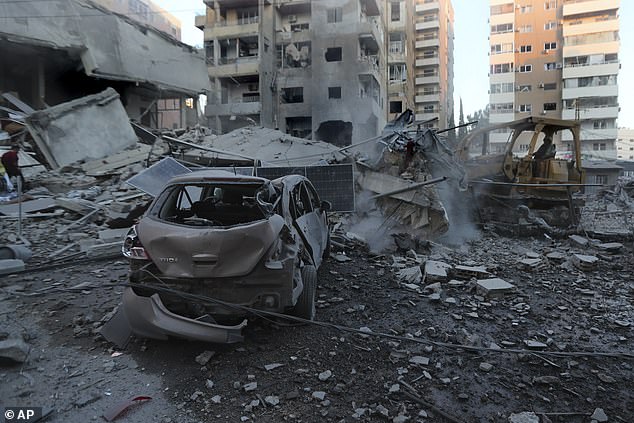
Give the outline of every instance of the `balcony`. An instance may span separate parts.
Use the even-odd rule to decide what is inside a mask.
[[[582,14],[590,13],[605,10],[619,9],[620,0],[593,0],[591,1],[586,1],[574,3],[572,2],[566,2],[563,6],[563,16],[565,17]]]
[[[564,67],[562,77],[564,79],[586,77],[601,75],[616,75],[619,73],[620,65],[617,61],[610,63],[606,63],[586,65],[573,65]]]
[[[415,102],[417,103],[434,102],[438,102],[440,97],[440,93],[436,93],[432,94],[428,94],[420,95],[415,96]]]
[[[595,54],[614,53],[619,53],[619,41],[609,41],[611,42],[593,43],[571,46],[564,46],[563,51],[563,57],[570,57],[591,55]]]
[[[507,23],[513,23],[515,19],[514,14],[515,13],[502,13],[504,14],[491,15],[489,21],[490,25],[495,25]]]
[[[439,112],[437,111],[431,112],[423,111],[420,113],[416,113],[415,118],[416,121],[428,121],[437,118],[439,118]],[[437,123],[433,125],[437,126]]]
[[[384,34],[380,23],[381,22],[374,18],[367,18],[357,24],[357,28],[354,32],[358,33],[360,38],[366,38],[370,37],[374,39],[378,44],[383,45]]]
[[[378,80],[382,79],[380,76],[379,57],[376,55],[372,55],[368,56],[363,56],[359,57],[358,62],[359,65],[358,70],[358,74],[370,74],[374,76]]]
[[[563,88],[562,93],[562,99],[573,99],[587,97],[614,97],[618,96],[618,87],[616,84],[614,85],[590,86],[574,88]]]
[[[242,102],[222,104],[208,104],[205,113],[208,116],[217,116],[240,115],[252,115],[261,113],[261,101],[251,101],[249,102]]]
[[[388,91],[388,95],[392,96],[395,95],[403,95],[407,90],[407,86],[406,81],[394,80],[389,80],[388,83],[387,89]]]
[[[420,22],[416,23],[415,28],[418,31],[439,28],[440,24],[440,22],[436,19],[437,20],[433,20],[424,22]]]
[[[249,57],[233,58],[220,58],[217,64],[215,65],[208,66],[209,77],[235,76],[252,75],[258,74],[259,68],[259,56],[247,56]]]
[[[506,93],[496,93],[490,94],[490,98],[489,102],[492,103],[513,103],[515,98],[515,93],[513,92],[510,92]]]
[[[598,129],[588,128],[582,126],[581,131],[581,139],[584,141],[597,140],[616,139],[618,130],[615,128]],[[563,131],[561,137],[562,141],[572,141],[573,137],[570,131]]]
[[[234,21],[226,21],[210,22],[205,25],[204,32],[204,39],[207,40],[223,38],[241,37],[251,35],[259,35],[259,28],[258,17],[254,17],[242,23],[236,20]]]
[[[196,15],[195,18],[195,25],[198,29],[203,30],[206,25],[206,15]]]
[[[436,65],[436,66],[440,65],[440,61],[439,57],[429,57],[431,58],[427,58],[417,59],[415,63],[416,67],[423,66],[429,66]]]
[[[619,111],[619,106],[605,106],[607,107],[584,108],[579,109],[579,118],[583,120],[584,119],[602,119],[617,118]],[[562,112],[562,119],[576,120],[576,111],[573,107],[569,109],[564,109]]]
[[[575,25],[564,25],[563,30],[563,35],[564,37],[595,33],[613,31],[619,31],[619,21],[617,18],[613,18],[613,19],[601,21],[591,22],[590,21]]]
[[[415,9],[416,13],[422,13],[434,11],[439,10],[440,5],[438,1],[432,1],[430,2],[426,2],[421,4],[417,4]]]
[[[416,49],[422,48],[429,47],[436,47],[440,45],[440,42],[438,38],[431,38],[429,39],[417,40],[415,44]]]
[[[429,76],[424,76],[418,77],[414,80],[416,85],[432,84],[439,84],[440,82],[440,76],[438,75],[433,75]]]
[[[489,121],[491,124],[496,123],[501,123],[513,121],[515,119],[515,115],[514,112],[507,112],[505,113],[491,113],[489,116]]]

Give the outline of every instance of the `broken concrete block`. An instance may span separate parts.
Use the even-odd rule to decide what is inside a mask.
[[[623,244],[616,242],[612,242],[610,243],[606,243],[598,244],[597,247],[598,249],[612,254],[618,252],[623,248]]]
[[[202,353],[197,356],[196,356],[195,360],[199,365],[204,366],[209,362],[211,358],[215,355],[215,351],[214,351],[207,350]]]
[[[456,277],[460,279],[470,279],[474,277],[477,278],[487,278],[490,274],[484,266],[472,266],[458,265],[453,268],[452,274]]]
[[[28,355],[30,347],[21,339],[17,338],[5,339],[7,340],[0,341],[0,359],[10,360],[19,363],[23,363],[26,359]]]
[[[547,348],[547,344],[538,341],[530,340],[525,340],[524,343],[528,349],[534,349],[538,350]]]
[[[93,257],[105,255],[121,253],[121,248],[123,244],[123,241],[119,241],[111,243],[103,244],[98,244],[91,246],[85,251],[87,257]]]
[[[524,270],[533,272],[536,271],[546,268],[546,263],[544,260],[537,258],[527,258],[529,259],[524,259],[519,262]]]
[[[591,416],[591,419],[595,420],[598,422],[608,422],[608,420],[609,420],[607,415],[602,408],[596,408]]]
[[[443,262],[431,260],[428,260],[425,264],[425,271],[424,280],[429,283],[435,282],[446,281],[448,277],[447,272],[452,266]]]
[[[599,260],[597,257],[593,256],[577,254],[573,254],[572,259],[573,265],[579,269],[583,271],[591,271],[596,269]]]
[[[563,253],[559,252],[551,252],[546,255],[547,259],[552,261],[556,263],[560,263],[564,261],[566,256]]]
[[[578,235],[570,235],[569,238],[573,243],[581,247],[586,247],[589,243],[588,239],[585,238]]]
[[[25,269],[25,265],[23,261],[18,259],[5,259],[0,261],[0,275],[10,274],[16,272],[22,271]]]
[[[429,365],[430,360],[428,357],[420,356],[412,356],[414,357],[410,358],[409,362],[413,364],[425,365],[425,366]]]
[[[105,243],[110,243],[115,242],[122,241],[128,232],[130,228],[123,228],[121,229],[111,229],[103,230],[98,232],[99,239]]]
[[[129,213],[132,209],[132,205],[128,203],[117,202],[113,202],[108,205],[109,212],[110,211],[117,213]]]
[[[533,412],[523,412],[516,414],[511,414],[509,417],[509,423],[539,423],[540,421],[539,416]]]
[[[507,293],[515,289],[515,286],[499,278],[493,278],[489,279],[485,279],[477,280],[477,289],[479,293],[488,297],[493,297],[502,296]]]
[[[94,211],[97,207],[94,203],[81,199],[73,199],[60,197],[55,199],[55,204],[60,207],[77,213],[82,215],[86,215]]]
[[[422,271],[418,265],[413,267],[405,268],[400,270],[397,274],[397,277],[401,283],[402,282],[410,284],[417,284],[421,282],[423,277]]]

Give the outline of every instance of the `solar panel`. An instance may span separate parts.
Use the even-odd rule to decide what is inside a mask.
[[[353,164],[341,164],[339,165],[313,166],[301,167],[261,167],[256,169],[258,176],[270,179],[274,179],[284,176],[294,174],[305,176],[311,181],[318,193],[321,200],[328,200],[332,205],[332,210],[344,212],[354,211],[355,207]]]

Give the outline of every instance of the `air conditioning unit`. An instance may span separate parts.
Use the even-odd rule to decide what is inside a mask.
[[[288,19],[289,23],[293,23],[297,22],[297,15],[288,15]]]
[[[516,87],[516,91],[520,91],[521,87],[522,86],[518,85]]]
[[[561,63],[556,63],[556,69],[561,69],[563,68],[563,64]]]
[[[538,86],[540,88],[544,88],[544,83],[542,82],[540,82]]]

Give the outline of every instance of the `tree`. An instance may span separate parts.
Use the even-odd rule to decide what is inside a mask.
[[[447,124],[448,128],[453,128],[449,130],[447,135],[449,144],[453,146],[457,145],[456,144],[456,137],[455,122],[454,112],[453,108]]]
[[[461,139],[465,136],[467,132],[467,128],[463,126],[466,123],[464,119],[464,114],[462,98],[460,98],[459,122],[459,126],[461,126],[458,130],[458,138]]]

